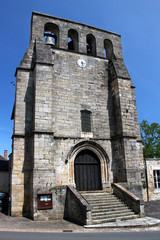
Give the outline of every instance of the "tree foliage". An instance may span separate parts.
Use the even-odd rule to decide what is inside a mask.
[[[160,158],[160,124],[156,123],[153,123],[149,124],[147,120],[143,120],[141,124],[140,123],[141,132],[143,147],[143,153],[145,158]]]

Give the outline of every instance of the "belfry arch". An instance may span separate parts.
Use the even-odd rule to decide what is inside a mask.
[[[90,141],[83,141],[73,147],[72,148],[69,153],[66,160],[68,162],[69,170],[69,174],[68,181],[70,185],[72,185],[76,186],[75,181],[75,161],[79,155],[81,153],[86,150],[96,156],[100,163],[101,183],[101,188],[103,189],[105,184],[108,183],[109,183],[109,175],[108,170],[109,166],[109,159],[107,154],[103,148],[98,144],[94,142]]]
[[[50,22],[47,22],[44,27],[44,40],[46,44],[50,44],[56,46],[54,47],[59,47],[59,29],[58,25],[55,24]]]
[[[106,39],[104,41],[104,54],[105,56],[104,57],[109,60],[111,60],[113,57],[113,45],[111,41],[112,40]]]

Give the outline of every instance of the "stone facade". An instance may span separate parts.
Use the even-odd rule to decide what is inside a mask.
[[[55,219],[62,218],[65,206],[64,202],[66,190],[65,186],[69,185],[76,186],[74,167],[76,156],[87,149],[98,157],[100,166],[100,174],[102,189],[109,189],[112,182],[124,182],[128,185],[132,185],[132,190],[137,196],[142,198],[142,182],[145,181],[142,148],[137,113],[134,87],[123,60],[120,35],[79,23],[39,13],[32,12],[30,44],[21,62],[16,71],[16,89],[14,119],[13,148],[12,189],[12,216],[29,215],[34,219]],[[53,208],[48,210],[38,210],[37,203],[37,196],[42,193],[53,193]],[[82,132],[81,121],[82,123],[81,113],[84,109],[90,113],[91,132]],[[55,194],[61,186],[64,190]],[[55,42],[46,42],[54,38]],[[71,41],[72,47],[70,47],[69,38]],[[47,38],[44,42],[44,34]]]
[[[146,199],[150,201],[153,200],[160,200],[160,159],[152,158],[147,158],[149,159],[145,159],[146,167],[146,175],[147,183],[146,187],[147,189],[147,193],[148,199]]]

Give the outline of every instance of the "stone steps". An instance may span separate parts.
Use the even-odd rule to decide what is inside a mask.
[[[96,191],[94,192],[81,192],[81,194],[91,206],[92,208],[92,218],[93,224],[98,224],[112,222],[124,220],[133,219],[140,217],[137,215],[130,209],[119,199],[114,195],[112,193],[108,193],[104,191]]]

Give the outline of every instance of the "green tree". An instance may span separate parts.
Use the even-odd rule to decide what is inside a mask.
[[[145,158],[160,158],[160,124],[156,123],[153,123],[149,124],[147,120],[143,120],[141,124],[140,123],[141,132],[143,147],[143,153]]]

